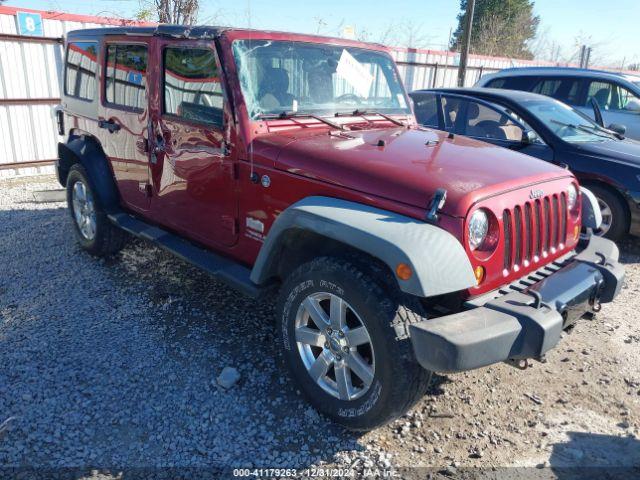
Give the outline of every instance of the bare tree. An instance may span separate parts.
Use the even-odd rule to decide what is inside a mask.
[[[425,33],[422,24],[417,24],[411,21],[406,21],[401,24],[402,33],[400,36],[400,40],[399,45],[409,48],[426,48],[432,40],[432,37]]]
[[[318,16],[317,16],[312,19],[315,21],[316,25],[316,32],[314,32],[318,35],[322,34],[328,26],[329,25],[325,18]]]
[[[570,61],[575,62],[579,61],[580,55],[580,48],[584,45],[592,49],[589,60],[589,65],[597,65],[606,66],[612,59],[607,53],[608,41],[604,40],[595,41],[592,34],[581,31],[575,36],[572,55]]]
[[[432,37],[424,32],[424,28],[422,24],[417,24],[410,20],[401,22],[390,22],[385,29],[375,34],[372,32],[364,30],[359,34],[358,39],[365,41],[373,41],[381,44],[406,47],[409,48],[427,48],[432,42]]]
[[[157,22],[163,23],[189,25],[193,25],[197,20],[199,5],[199,0],[142,0],[140,3],[140,8],[136,17],[141,20],[153,20],[155,15],[157,15]]]
[[[596,41],[591,34],[580,32],[574,37],[572,44],[562,44],[551,37],[549,28],[540,29],[535,39],[530,42],[529,47],[535,58],[539,60],[543,60],[562,65],[579,63],[581,49],[584,44],[591,49],[589,65],[594,66],[610,66],[619,69],[622,61],[613,58],[607,53],[609,41],[605,40],[600,40]]]

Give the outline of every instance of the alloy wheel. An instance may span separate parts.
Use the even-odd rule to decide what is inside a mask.
[[[599,236],[603,236],[607,234],[611,227],[613,222],[613,215],[612,211],[610,207],[603,199],[598,197],[597,199],[599,207],[601,212],[602,218],[602,222],[600,228],[594,233]]]
[[[364,395],[372,385],[375,372],[375,359],[372,342],[368,331],[358,314],[345,300],[335,294],[320,292],[307,296],[298,309],[295,321],[295,338],[299,354],[310,376],[324,391],[341,400],[352,401]]]
[[[96,234],[96,214],[95,207],[92,195],[90,191],[82,181],[77,181],[74,185],[72,191],[72,199],[74,218],[81,234],[85,239],[90,241],[94,239]]]

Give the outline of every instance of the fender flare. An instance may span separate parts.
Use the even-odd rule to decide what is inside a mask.
[[[264,284],[275,274],[281,253],[280,244],[290,229],[308,230],[348,245],[381,260],[395,273],[398,263],[405,263],[411,267],[413,274],[408,280],[397,279],[400,289],[407,293],[422,297],[429,297],[466,289],[476,285],[476,281],[471,264],[462,245],[452,234],[437,226],[398,214],[357,203],[329,197],[313,196],[301,200],[290,206],[277,217],[266,238],[251,272],[251,280],[257,284]]]
[[[66,177],[71,166],[75,163],[79,163],[83,166],[87,173],[93,189],[97,194],[102,207],[109,213],[119,208],[119,193],[113,175],[106,157],[96,140],[86,136],[70,137],[68,143],[58,143],[58,153],[57,172],[60,183],[66,186]]]
[[[580,190],[582,194],[582,227],[597,230],[602,225],[602,214],[596,197],[591,191],[580,185]]]

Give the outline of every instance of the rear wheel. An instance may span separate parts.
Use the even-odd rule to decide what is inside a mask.
[[[408,324],[423,319],[419,313],[419,306],[385,281],[380,274],[335,258],[322,257],[301,266],[292,273],[283,285],[278,305],[279,331],[284,359],[292,376],[311,403],[320,411],[348,428],[356,430],[369,430],[403,415],[426,391],[431,373],[421,368],[415,359],[408,333]]]
[[[629,217],[623,202],[620,197],[607,188],[597,185],[590,185],[586,187],[593,192],[598,202],[602,216],[602,223],[600,228],[594,232],[597,235],[616,241],[620,240],[628,231],[629,227]]]
[[[75,164],[71,168],[67,177],[67,203],[72,218],[77,240],[84,249],[95,256],[107,256],[120,250],[126,242],[127,237],[126,233],[112,224],[108,219],[100,203],[99,199],[92,188],[85,170],[80,164]]]

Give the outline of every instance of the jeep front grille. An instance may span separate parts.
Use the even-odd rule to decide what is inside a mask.
[[[504,238],[504,255],[503,259],[504,269],[508,271],[518,269],[542,258],[562,247],[566,239],[567,231],[567,201],[565,193],[557,193],[538,199],[528,201],[521,205],[517,205],[510,209],[505,209],[502,214]]]

